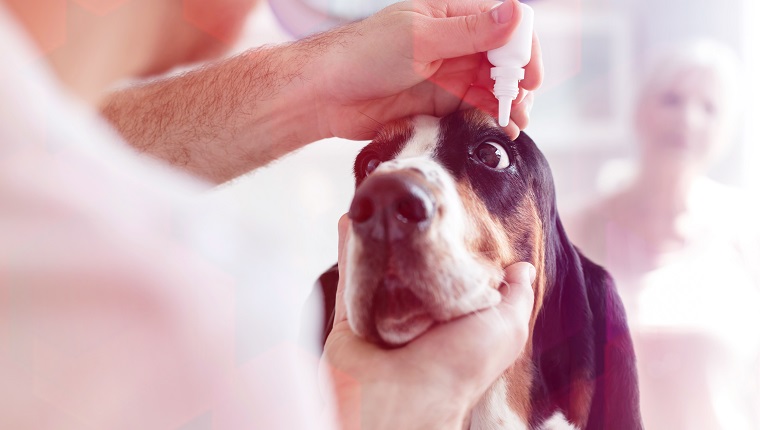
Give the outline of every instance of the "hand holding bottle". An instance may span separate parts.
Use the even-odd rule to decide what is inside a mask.
[[[501,47],[516,35],[523,13],[518,0],[494,1],[454,0],[442,1],[422,0],[397,3],[362,21],[318,37],[312,43],[320,42],[323,53],[303,70],[304,76],[321,76],[311,95],[317,106],[318,123],[322,125],[322,137],[338,136],[353,139],[371,139],[378,125],[409,115],[422,114],[441,116],[462,108],[474,106],[494,114],[498,111],[497,101],[492,92],[493,84],[485,51]],[[537,37],[533,37],[529,59],[525,66],[525,77],[519,84],[520,91],[512,106],[512,120],[505,129],[513,139],[528,124],[528,112],[532,103],[530,91],[537,89],[542,81],[543,69]]]

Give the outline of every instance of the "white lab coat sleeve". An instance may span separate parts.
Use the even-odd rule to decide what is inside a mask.
[[[116,430],[185,429],[329,429],[330,405],[321,399],[315,380],[318,355],[298,342],[300,308],[287,292],[288,285],[277,284],[276,270],[261,277],[261,268],[271,269],[272,262],[229,214],[235,212],[219,207],[206,208],[194,202],[209,188],[135,154],[91,112],[68,98],[19,35],[0,7],[0,55],[5,59],[0,78],[0,429],[103,429]]]
[[[321,403],[312,377],[318,357],[298,343],[290,328],[297,326],[300,309],[290,307],[256,279],[257,260],[231,265],[198,244],[211,233],[195,234],[192,228],[215,227],[210,219],[197,220],[173,207],[158,205],[105,174],[99,176],[99,167],[70,154],[40,152],[34,149],[7,154],[0,162],[0,238],[0,429],[178,429],[182,428],[255,429],[320,429]],[[237,314],[260,311],[261,307],[269,310],[245,319],[255,325],[239,328]],[[253,353],[240,360],[240,339],[255,343]],[[245,304],[237,300],[240,290],[247,290]],[[230,224],[221,230],[235,231]],[[246,246],[233,248],[244,253]]]

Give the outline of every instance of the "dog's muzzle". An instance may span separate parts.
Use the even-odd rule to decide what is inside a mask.
[[[420,335],[433,325],[498,303],[500,296],[496,289],[502,278],[501,268],[473,253],[467,246],[466,229],[466,214],[454,181],[441,166],[431,159],[409,159],[385,162],[362,181],[357,189],[349,211],[352,229],[347,246],[346,288],[345,297],[349,323],[355,333],[369,340],[388,346],[400,346]]]
[[[349,212],[355,234],[365,248],[377,258],[384,261],[381,278],[370,295],[372,303],[367,311],[374,326],[369,337],[387,344],[402,343],[406,338],[387,337],[387,333],[407,333],[415,335],[431,326],[434,321],[428,314],[425,301],[409,286],[407,270],[397,264],[401,249],[409,249],[409,242],[426,234],[430,229],[437,205],[421,173],[410,169],[387,172],[377,172],[367,177],[357,190],[351,205]]]

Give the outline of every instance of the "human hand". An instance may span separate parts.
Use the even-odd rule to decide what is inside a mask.
[[[343,293],[346,284],[342,278],[338,286],[334,327],[326,342],[321,368],[323,375],[332,379],[339,420],[344,430],[367,429],[461,429],[468,413],[488,388],[520,355],[528,337],[528,325],[533,303],[532,282],[536,271],[529,263],[517,263],[507,268],[505,280],[507,285],[502,288],[503,301],[495,307],[436,326],[404,347],[388,350],[359,338],[351,331],[347,321]],[[339,268],[343,274],[346,262],[344,246],[349,230],[349,219],[344,215],[339,224]]]
[[[493,81],[490,77],[490,65],[484,51],[502,46],[509,40],[522,15],[517,0],[496,1],[490,0],[411,0],[395,4],[360,22],[316,37],[307,44],[325,51],[316,61],[315,69],[322,77],[314,89],[323,137],[335,136],[353,139],[372,139],[378,126],[395,119],[417,114],[442,116],[464,107],[476,107],[497,116],[498,112],[497,99],[492,95]],[[514,139],[527,126],[533,101],[532,91],[538,88],[543,78],[543,67],[538,39],[534,33],[531,60],[525,68],[525,77],[520,83],[520,93],[512,105],[511,120],[505,131]]]

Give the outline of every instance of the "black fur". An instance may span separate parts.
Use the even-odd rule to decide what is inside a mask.
[[[584,380],[594,388],[585,429],[635,430],[642,428],[639,410],[638,387],[634,353],[623,307],[612,280],[606,271],[583,256],[571,243],[558,216],[553,181],[548,163],[533,141],[524,132],[513,143],[498,127],[474,126],[460,112],[441,120],[443,138],[435,157],[459,180],[467,180],[491,212],[515,223],[529,220],[513,220],[516,204],[529,194],[535,201],[544,233],[545,246],[544,267],[547,283],[543,304],[535,323],[533,334],[533,360],[535,371],[532,389],[530,426],[536,428],[559,409],[570,419],[574,418],[572,388]],[[496,171],[473,161],[471,156],[477,145],[487,140],[499,143],[509,151],[512,165],[504,171]],[[368,158],[374,157],[384,161],[393,157],[400,147],[398,142],[375,141],[362,151],[355,164],[357,187],[365,175],[363,170]],[[319,278],[325,301],[324,340],[329,333],[334,315],[334,301],[338,277],[336,265]],[[527,260],[532,251],[526,234],[526,239],[514,238],[519,260]]]

